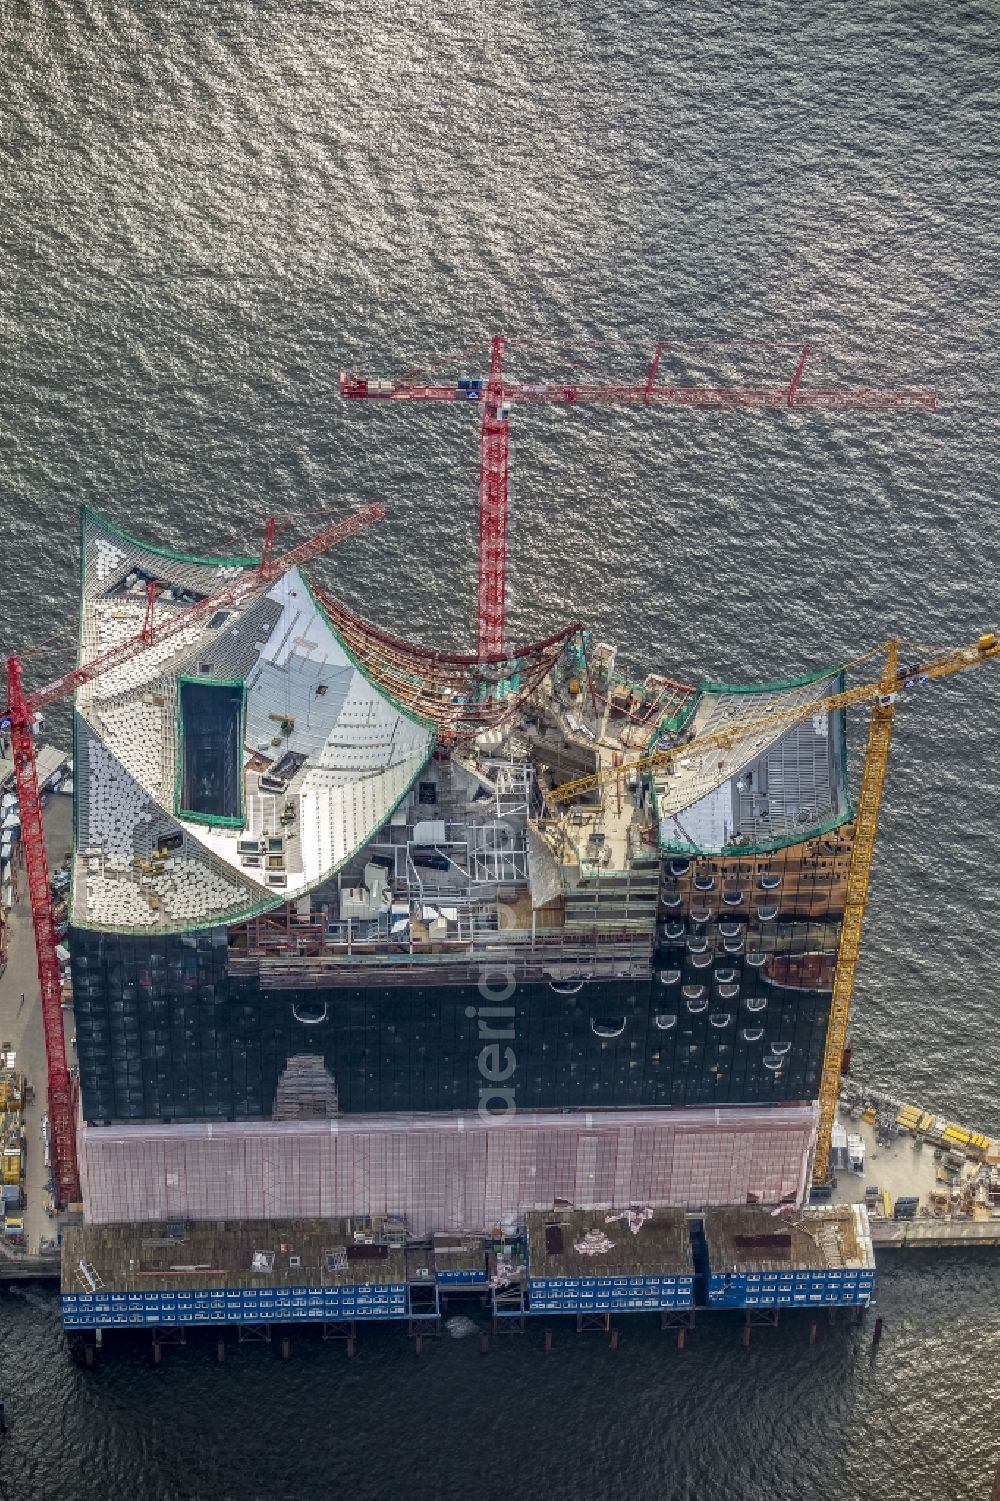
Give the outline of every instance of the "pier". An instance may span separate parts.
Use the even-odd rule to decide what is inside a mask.
[[[60,1279],[60,1259],[58,1255],[20,1255],[9,1252],[5,1247],[0,1247],[0,1286],[11,1283],[19,1283],[27,1281],[58,1283]]]

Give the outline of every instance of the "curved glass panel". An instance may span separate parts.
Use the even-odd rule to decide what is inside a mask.
[[[627,1017],[615,1018],[596,1018],[592,1017],[589,1023],[595,1036],[604,1039],[611,1039],[619,1037],[624,1033],[627,1023]]]
[[[298,1001],[292,1003],[292,1013],[296,1020],[305,1025],[315,1025],[321,1023],[327,1019],[328,1007],[326,1002],[316,1001]]]

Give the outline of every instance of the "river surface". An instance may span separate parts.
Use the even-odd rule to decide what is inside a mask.
[[[663,377],[787,381],[804,339],[817,348],[806,382],[937,386],[937,414],[541,409],[513,413],[510,634],[527,640],[581,617],[635,666],[730,681],[790,676],[854,657],[890,635],[946,647],[998,624],[997,429],[1000,18],[992,5],[724,3],[314,0],[5,0],[0,6],[0,650],[47,642],[31,673],[62,667],[73,653],[81,501],[153,540],[206,553],[253,549],[272,510],[292,541],[349,505],[380,499],[389,520],[313,568],[317,577],[389,630],[442,647],[471,649],[475,574],[477,417],[459,406],[342,404],[338,371],[482,373],[490,331],[519,338],[508,365],[519,377],[643,379],[657,334],[669,339]],[[53,1297],[0,1295],[0,1384],[12,1428],[0,1448],[0,1493],[20,1498],[455,1498],[612,1496],[767,1501],[985,1497],[1000,1442],[1000,1269],[987,1255],[886,1257],[880,1294],[887,1335],[873,1367],[862,1334],[824,1329],[811,1350],[801,1324],[759,1333],[748,1353],[727,1321],[699,1330],[683,1354],[650,1328],[630,1326],[620,1351],[564,1333],[547,1359],[529,1337],[480,1358],[474,1341],[442,1341],[415,1362],[399,1332],[369,1334],[353,1364],[336,1347],[300,1341],[290,1364],[247,1346],[219,1370],[206,1346],[171,1353],[158,1370],[135,1344],[91,1374],[67,1360]],[[856,1001],[856,1069],[873,1083],[999,1133],[997,976],[1000,695],[994,668],[930,688],[899,717]]]

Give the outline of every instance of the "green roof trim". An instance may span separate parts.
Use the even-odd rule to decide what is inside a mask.
[[[126,542],[142,551],[182,563],[216,569],[237,567],[247,569],[260,567],[260,556],[224,556],[208,558],[149,543],[136,537],[117,526],[91,507],[81,505],[81,534],[85,544],[87,521],[95,521]],[[81,548],[82,570],[86,567],[85,545]]]
[[[291,897],[286,890],[261,891],[258,899],[225,914],[180,921],[160,919],[148,925],[119,925],[96,922],[73,912],[73,884],[70,888],[70,915],[75,927],[92,932],[150,937],[199,932],[241,925],[321,887],[347,865],[370,840],[366,838],[317,879],[295,889]],[[86,598],[87,526],[92,521],[139,550],[180,562],[212,568],[229,567],[258,568],[260,558],[205,558],[149,544],[110,523],[92,507],[80,506],[80,625],[77,661],[81,661],[82,629]],[[386,822],[408,796],[430,760],[438,741],[437,724],[403,705],[384,686],[376,681],[343,639],[316,596],[308,579],[299,573],[311,600],[347,657],[370,686],[410,722],[430,732],[426,748],[397,799],[386,809]],[[200,823],[228,827],[246,827],[245,822],[177,811],[181,758],[179,754],[175,771],[175,804],[172,816],[184,824]],[[178,680],[218,686],[238,686],[243,687],[245,720],[246,684],[242,680],[202,677],[190,674]],[[211,864],[220,865],[229,878],[234,874],[208,846],[198,846],[198,853]],[[74,779],[79,775],[78,720],[83,717],[74,712]],[[74,870],[77,845],[79,801],[74,796]],[[245,769],[242,792],[245,800]]]
[[[837,815],[823,823],[790,836],[757,844],[730,844],[717,849],[709,849],[681,841],[660,842],[660,852],[682,854],[687,856],[702,855],[715,857],[726,856],[733,857],[772,853],[782,849],[803,844],[852,822],[855,810],[851,804],[843,815]]]
[[[842,676],[845,669],[840,665],[834,665],[815,672],[792,679],[775,681],[761,684],[732,684],[704,681],[699,684],[699,689],[703,693],[754,694],[789,691],[832,677]]]
[[[831,711],[839,716],[839,726],[830,731],[838,737],[840,756],[841,788],[845,803],[845,812],[833,814],[830,819],[791,835],[758,844],[730,844],[717,849],[709,849],[681,840],[664,841],[660,835],[661,815],[658,804],[655,772],[648,775],[658,848],[661,852],[691,855],[733,856],[771,853],[819,837],[853,820],[856,811],[850,795],[847,754],[846,707]],[[701,684],[701,692],[717,692],[748,693],[787,690],[832,678],[836,681],[836,692],[843,692],[846,681],[846,667],[835,667],[788,683],[767,685],[763,688]],[[797,721],[776,730],[772,746]],[[649,750],[655,749],[656,735],[650,741]],[[681,745],[675,748],[678,754],[684,753],[685,747]]]
[[[658,740],[665,735],[680,736],[698,707],[702,694],[700,690],[695,690],[689,696],[678,711],[661,719],[647,741],[646,754],[655,752]]]

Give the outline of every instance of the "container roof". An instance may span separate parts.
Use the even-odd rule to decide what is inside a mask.
[[[792,1210],[776,1214],[761,1208],[712,1208],[704,1211],[704,1225],[711,1267],[714,1272],[748,1271],[752,1272],[809,1269],[873,1268],[873,1250],[864,1205],[841,1205]]]
[[[358,1222],[344,1219],[297,1219],[293,1220],[175,1222],[66,1227],[62,1250],[62,1287],[64,1292],[157,1292],[162,1289],[205,1290],[224,1288],[284,1288],[301,1285],[316,1287],[405,1281],[405,1252],[383,1244],[360,1244],[353,1234]]]
[[[646,1273],[689,1274],[694,1268],[685,1210],[664,1208],[637,1211],[582,1210],[568,1209],[529,1213],[527,1220],[529,1270],[532,1277],[597,1277]]]

